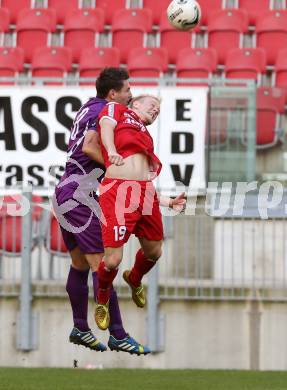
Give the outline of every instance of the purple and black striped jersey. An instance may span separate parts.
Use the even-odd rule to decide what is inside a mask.
[[[88,130],[92,130],[97,131],[97,124],[98,116],[102,109],[107,104],[106,100],[98,98],[91,98],[88,102],[83,105],[78,112],[72,126],[68,148],[68,155],[64,174],[65,178],[73,174],[77,174],[90,173],[94,169],[99,167],[103,170],[103,166],[97,163],[84,154],[82,150],[83,142],[86,134]],[[77,164],[74,164],[76,160]]]

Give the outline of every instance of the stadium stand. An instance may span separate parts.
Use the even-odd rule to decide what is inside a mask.
[[[130,50],[136,47],[142,47],[146,46],[147,33],[151,32],[152,28],[152,14],[151,10],[147,9],[123,9],[116,11],[113,18],[112,27],[112,46],[120,49],[121,57],[121,62],[126,63]]]
[[[143,0],[143,7],[151,9],[152,12],[153,22],[154,25],[159,25],[162,13],[165,12],[167,8],[170,3],[170,0],[162,0],[158,1],[150,0]]]
[[[59,256],[63,256],[67,254],[68,252],[63,239],[62,236],[59,224],[55,216],[51,213],[50,218],[50,222],[45,243],[46,248],[51,254]]]
[[[159,46],[167,49],[169,57],[169,63],[175,64],[177,56],[180,50],[186,48],[191,48],[194,44],[195,38],[195,34],[188,31],[179,31],[174,29],[168,21],[166,15],[165,11],[161,16],[160,24],[159,28],[160,32],[159,37]]]
[[[19,212],[22,208],[21,201],[21,195],[15,194],[13,195],[5,195],[2,200],[0,211],[0,253],[11,256],[19,256],[22,250],[22,215],[10,215],[12,214],[9,209],[9,207],[14,210]],[[37,235],[39,222],[41,218],[43,209],[38,205],[43,202],[43,198],[34,194],[32,197],[33,206],[32,210],[33,232],[33,245],[35,245],[38,239]]]
[[[24,52],[22,48],[0,47],[0,77],[17,77],[18,73],[23,71],[24,61]],[[0,84],[3,85],[10,85],[15,83],[11,82],[5,81],[1,81]]]
[[[132,2],[128,0],[114,0],[111,8],[109,0],[92,0],[85,3],[78,0],[47,0],[39,3],[28,0],[1,0],[0,17],[0,31],[7,33],[12,31],[17,17],[16,32],[16,48],[6,47],[3,33],[0,51],[0,77],[13,77],[24,71],[23,62],[31,66],[26,68],[33,77],[63,77],[73,69],[77,69],[80,77],[96,78],[103,66],[117,66],[121,63],[127,66],[132,77],[158,77],[174,71],[175,77],[209,79],[215,75],[219,75],[219,65],[224,65],[223,76],[228,78],[257,79],[258,85],[262,85],[262,75],[269,86],[269,65],[275,66],[271,85],[287,90],[286,52],[287,48],[287,10],[270,9],[277,7],[286,7],[286,2],[276,2],[269,0],[236,0],[228,2],[221,0],[199,0],[202,10],[202,24],[208,31],[196,29],[191,32],[176,31],[169,23],[166,17],[166,10],[169,0],[154,1],[150,0],[140,0]],[[254,47],[242,47],[244,35],[255,22]],[[64,31],[60,43],[65,47],[51,47],[51,33]],[[110,38],[111,47],[99,47],[99,36],[104,31]],[[146,47],[149,33],[157,33],[157,47]],[[204,47],[199,47],[197,39],[200,34],[206,38]],[[94,85],[94,82],[81,81],[80,85]],[[79,64],[78,69],[71,66],[71,49],[73,64]],[[49,8],[31,8],[43,4]],[[56,22],[63,26],[63,31],[60,25],[56,31]],[[94,8],[77,8],[82,6],[89,6]],[[3,86],[13,82],[1,82]],[[128,8],[135,5],[143,8]],[[183,82],[179,85],[190,85]],[[106,25],[111,23],[111,29]],[[233,6],[238,8],[224,8]]]
[[[19,13],[16,26],[17,34],[17,46],[22,47],[25,53],[25,62],[31,62],[33,53],[36,48],[43,46],[47,46],[49,43],[49,34],[56,30],[56,13],[54,9],[38,8],[40,9],[22,9]]]
[[[176,62],[176,73],[177,77],[182,78],[192,78],[211,79],[213,74],[217,71],[217,53],[215,49],[211,48],[198,48],[194,49],[190,48],[186,48],[181,50],[178,54]],[[180,85],[189,85],[192,83],[180,83]],[[205,84],[201,82],[200,85]]]
[[[277,55],[279,50],[287,47],[287,10],[273,10],[265,13],[261,15],[257,22],[256,27],[256,47],[262,47],[266,50],[267,58],[267,65],[274,65],[276,60]]]
[[[129,2],[126,0],[112,0],[113,2],[111,7],[111,1],[109,0],[96,0],[95,2],[95,6],[97,9],[101,9],[104,11],[105,17],[105,23],[109,25],[112,24],[112,20],[115,12],[120,9],[127,8],[127,6]]]
[[[103,67],[110,66],[118,67],[120,64],[120,53],[119,49],[115,48],[107,48],[105,47],[101,48],[97,48],[91,47],[93,48],[87,48],[82,50],[79,65],[79,76],[82,78],[86,77],[87,78],[96,78],[100,72]],[[85,82],[80,82],[80,85],[94,85],[96,81],[90,82]]]
[[[9,29],[10,17],[10,13],[8,9],[4,8],[0,8],[0,32],[7,32]]]
[[[218,60],[221,65],[225,63],[227,53],[230,49],[238,47],[242,47],[243,43],[243,34],[247,32],[248,28],[248,16],[246,10],[232,9],[227,9],[216,12],[208,20],[207,30],[208,32],[208,47],[212,47],[216,49],[218,54]]]
[[[223,8],[223,1],[221,0],[199,0],[199,3],[201,8],[202,14],[201,21],[201,25],[206,25],[208,21],[208,17],[212,17],[211,16],[214,12],[218,11]]]
[[[78,9],[79,1],[77,0],[48,0],[48,7],[56,10],[57,22],[59,24],[64,24],[64,22],[68,9],[70,13],[72,11],[70,10],[74,10]]]
[[[5,33],[9,31],[9,27],[10,17],[9,10],[4,8],[0,8],[0,45],[4,45],[5,35]]]
[[[67,75],[65,74],[70,71],[72,66],[72,52],[70,48],[66,47],[43,47],[37,49],[34,53],[31,65],[33,77],[57,77],[61,78]],[[47,81],[43,84],[48,85],[60,85],[64,83],[52,81]]]
[[[18,17],[19,12],[23,9],[26,8],[31,8],[32,4],[32,1],[30,0],[1,0],[1,8],[7,8],[10,12],[10,19],[12,24],[15,24]]]
[[[79,10],[74,10],[68,13],[65,19],[64,26],[64,45],[72,49],[74,62],[79,62],[81,51],[84,48],[97,46],[98,33],[104,30],[104,14],[103,10],[99,9],[77,9]]]
[[[227,55],[225,67],[225,78],[249,79],[253,79],[257,81],[259,86],[261,84],[262,74],[266,73],[266,54],[264,49],[260,48],[236,48],[238,49],[233,49],[228,52]]]
[[[284,95],[281,90],[277,88],[263,87],[259,87],[257,90],[257,123],[256,134],[257,132],[256,142],[257,148],[266,148],[274,146],[282,138],[283,132],[281,121],[285,111],[285,99]]]
[[[285,100],[287,104],[287,48],[284,49],[281,49],[278,53],[275,65],[275,70],[273,74],[273,78],[272,83],[273,86],[280,87],[285,95]]]
[[[157,78],[162,76],[162,74],[168,70],[168,54],[166,48],[135,48],[130,51],[128,59],[127,66],[131,77],[153,77]],[[152,82],[147,85],[156,85],[157,83]],[[132,85],[141,85],[137,82]]]
[[[0,216],[0,253],[3,253],[16,256],[21,253],[22,245],[21,241],[22,229],[21,222],[22,218],[18,216],[19,217],[12,217],[8,216],[4,217]]]
[[[241,9],[245,9],[248,13],[249,20],[249,24],[254,26],[255,25],[257,20],[260,16],[262,12],[267,11],[272,8],[271,7],[270,0],[251,0],[253,1],[247,0],[237,0],[237,6]]]

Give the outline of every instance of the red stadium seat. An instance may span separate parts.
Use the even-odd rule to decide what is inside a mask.
[[[0,49],[0,77],[14,77],[20,72],[23,70],[24,60],[24,53],[23,49],[19,48],[13,48],[3,47],[1,48]],[[11,82],[7,82],[1,81],[0,84],[3,85],[11,85],[15,83]]]
[[[160,26],[160,47],[163,47],[167,49],[169,56],[169,62],[175,64],[177,56],[180,50],[186,48],[191,48],[192,44],[192,41],[195,36],[194,32],[186,31],[180,31],[171,26],[166,16],[166,12],[164,12],[161,17]]]
[[[10,13],[8,9],[4,8],[0,8],[0,32],[7,32],[9,29],[10,17]]]
[[[65,34],[64,39],[64,44],[72,49],[73,53],[73,62],[79,62],[81,52],[83,48],[94,47],[96,43],[97,33],[103,31],[104,27],[104,12],[100,9],[85,9],[72,10],[66,17],[64,24],[64,30]]]
[[[1,8],[5,8],[9,9],[10,13],[10,22],[13,24],[15,24],[18,17],[18,14],[22,9],[27,8],[31,8],[32,2],[31,0],[1,0]]]
[[[254,25],[255,25],[258,18],[262,12],[267,11],[270,9],[270,0],[238,0],[238,2],[239,8],[244,9],[248,12],[249,22],[249,24]]]
[[[276,87],[280,87],[284,92],[286,100],[286,104],[287,102],[287,48],[285,49],[281,49],[278,54],[275,65],[275,70],[273,83]]]
[[[20,204],[21,200],[21,194],[13,194],[15,195],[5,196],[2,199],[0,210],[0,252],[10,255],[18,256],[22,250],[22,217],[18,215],[11,215],[13,210],[20,212],[22,207]],[[40,205],[43,201],[42,197],[37,196],[33,195],[32,198],[33,205],[32,208],[32,220],[35,224],[41,219],[43,209]],[[37,237],[33,237],[33,243],[35,245]]]
[[[9,25],[10,17],[9,10],[4,8],[0,8],[0,45],[4,44],[4,33],[9,31]]]
[[[209,48],[197,48],[195,49],[189,48],[183,49],[178,53],[176,64],[176,73],[178,78],[191,78],[210,79],[217,69],[217,53],[215,49]],[[184,85],[194,84],[196,83],[189,83],[185,82]],[[207,84],[201,82],[196,84],[205,85]],[[181,82],[180,85],[183,85]]]
[[[25,52],[25,61],[30,62],[32,58],[33,53],[36,48],[43,46],[47,46],[48,43],[49,33],[55,31],[56,25],[56,17],[55,10],[51,9],[41,9],[24,9],[19,12],[16,28],[17,32],[17,46],[22,47]]]
[[[240,49],[233,49],[228,52],[225,67],[225,78],[250,79],[257,80],[260,84],[260,75],[266,73],[266,54],[264,49],[258,48],[244,48]]]
[[[32,70],[32,77],[64,77],[67,72],[71,70],[72,62],[72,52],[70,48],[64,47],[43,47],[37,49],[34,53],[31,66]],[[62,85],[62,82],[51,82],[47,81],[43,84],[48,85]]]
[[[197,1],[199,2],[201,9],[202,13],[201,20],[201,25],[205,25],[207,24],[208,16],[215,12],[216,11],[218,11],[223,8],[222,0],[201,0]]]
[[[56,10],[57,23],[59,24],[63,24],[67,13],[67,10],[71,11],[72,10],[78,9],[79,1],[80,0],[48,0],[48,7],[52,8]]]
[[[21,216],[15,216],[13,217],[9,216],[0,217],[0,253],[10,254],[16,256],[20,254],[22,249],[22,231]]]
[[[282,136],[283,131],[280,125],[280,116],[284,114],[285,106],[285,99],[284,95],[281,90],[277,88],[259,87],[257,90],[257,137],[256,141],[257,147],[261,148],[273,146],[279,141]]]
[[[262,47],[266,50],[267,58],[267,65],[274,65],[276,60],[277,55],[279,50],[287,47],[287,10],[275,10],[264,13],[258,20],[256,26],[256,47]]]
[[[115,48],[108,48],[105,47],[101,48],[89,48],[83,49],[81,55],[79,65],[79,76],[82,77],[92,78],[96,79],[100,72],[103,68],[108,66],[117,67],[120,65],[120,53],[119,49]],[[95,81],[91,82],[80,82],[80,85],[94,85]]]
[[[56,255],[67,254],[67,249],[63,239],[59,224],[55,216],[51,214],[50,221],[50,226],[48,234],[48,238],[46,244],[47,250],[52,253]]]
[[[130,50],[136,47],[141,47],[145,46],[146,33],[150,32],[152,28],[152,15],[151,10],[147,9],[123,9],[119,10],[114,14],[112,26],[113,35],[112,40],[112,46],[120,49],[121,57],[121,62],[126,63]]]
[[[225,63],[227,53],[230,49],[242,46],[243,37],[243,33],[247,32],[248,28],[248,18],[247,14],[245,10],[233,9],[226,9],[215,13],[209,18],[208,23],[207,29],[208,33],[208,47],[212,47],[216,49],[218,54],[218,60],[220,64]]]
[[[166,10],[171,1],[172,0],[144,0],[143,3],[143,7],[148,8],[152,10],[153,21],[153,25],[154,24],[158,25],[160,22],[161,16],[163,12],[166,12]]]
[[[148,77],[159,78],[162,74],[168,70],[168,54],[166,49],[162,48],[135,48],[131,50],[129,55],[127,64],[129,72],[131,78],[144,77]],[[152,82],[148,83],[144,83],[143,85],[155,85],[158,83]],[[142,83],[136,81],[132,85],[141,85]]]
[[[104,11],[105,15],[105,22],[106,24],[110,24],[112,23],[112,19],[115,12],[120,9],[126,8],[126,5],[127,1],[125,0],[112,0],[112,7],[111,4],[111,0],[96,0],[96,8],[102,9]]]

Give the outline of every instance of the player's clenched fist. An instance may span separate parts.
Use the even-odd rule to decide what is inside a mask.
[[[169,208],[173,208],[172,209],[177,211],[182,212],[185,210],[186,204],[186,194],[183,192],[175,198],[170,200],[169,204]]]
[[[115,164],[115,165],[119,166],[124,164],[124,160],[122,156],[116,152],[112,151],[114,152],[109,152],[108,155],[109,161],[111,164]]]

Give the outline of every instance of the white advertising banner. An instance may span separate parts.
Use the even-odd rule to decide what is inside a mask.
[[[50,193],[64,171],[69,133],[74,118],[81,105],[95,95],[95,88],[46,87],[42,88],[36,87],[28,88],[12,87],[0,89],[0,187],[9,186],[15,186],[17,182],[31,183],[38,188],[38,193],[44,195]],[[160,118],[148,129],[154,139],[155,149],[163,164],[163,168],[160,177],[157,181],[157,186],[166,191],[172,191],[175,187],[175,183],[179,181],[188,187],[194,187],[205,188],[205,140],[207,104],[207,88],[165,87],[161,88],[149,87],[133,87],[133,96],[143,93],[154,94],[160,97],[162,101]]]

